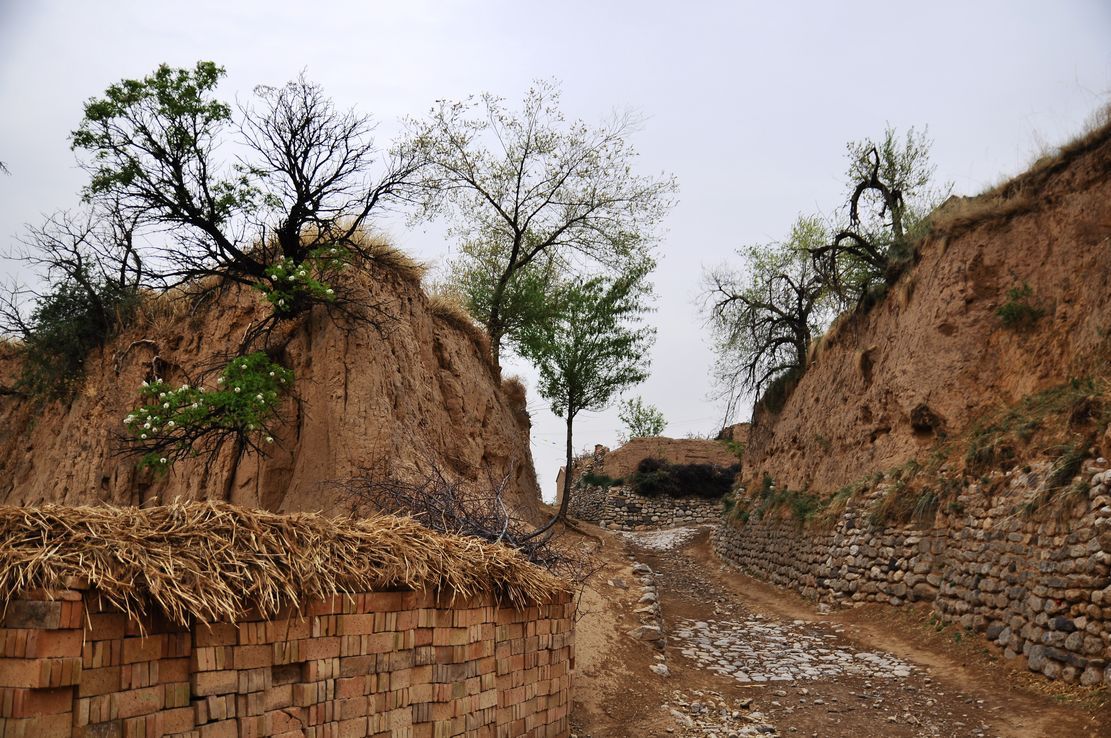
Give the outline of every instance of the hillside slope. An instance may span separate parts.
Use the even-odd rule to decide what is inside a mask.
[[[920,246],[918,260],[876,307],[841,318],[812,353],[812,362],[779,413],[757,412],[746,452],[744,476],[750,483],[769,473],[780,487],[828,492],[874,472],[887,470],[928,452],[939,438],[969,430],[986,412],[1077,377],[1108,376],[1111,339],[1111,127],[1105,127],[1064,148],[1056,157],[1038,163],[1032,170],[978,198],[953,198],[934,215],[934,231]],[[1012,298],[1011,289],[1027,294],[1019,300],[1044,313],[1028,329],[1007,328],[997,311]]]
[[[180,497],[218,499],[280,511],[342,509],[346,501],[331,483],[372,468],[379,474],[419,480],[435,467],[451,477],[483,484],[506,479],[508,502],[527,516],[535,515],[540,499],[529,446],[529,421],[519,389],[507,394],[490,365],[481,336],[435,308],[421,289],[416,271],[372,263],[369,274],[360,278],[372,301],[381,304],[389,316],[380,327],[332,321],[320,307],[293,329],[281,361],[295,373],[295,393],[283,409],[284,420],[269,458],[237,453],[228,445],[211,465],[199,459],[180,462],[163,478],[138,470],[121,437],[123,417],[138,405],[138,385],[154,376],[153,361],[157,354],[157,373],[173,384],[189,382],[199,367],[223,363],[252,323],[264,315],[257,293],[234,289],[190,314],[188,306],[157,307],[166,297],[152,298],[152,313],[87,360],[87,378],[71,403],[36,407],[30,400],[0,395],[0,500],[11,503],[108,501],[119,504],[141,504]],[[10,352],[0,363],[0,384],[10,384],[19,369]]]

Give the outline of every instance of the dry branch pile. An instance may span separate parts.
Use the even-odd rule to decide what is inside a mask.
[[[433,590],[461,598],[491,592],[501,601],[518,607],[542,601],[567,587],[558,578],[529,563],[511,549],[473,539],[434,533],[410,518],[382,515],[363,519],[329,518],[316,514],[276,514],[219,503],[179,502],[152,508],[80,507],[0,507],[0,596],[6,601],[29,589],[62,587],[69,577],[85,578],[102,596],[130,614],[143,614],[155,607],[176,623],[234,621],[254,606],[268,616],[285,607],[338,594],[404,589]]]

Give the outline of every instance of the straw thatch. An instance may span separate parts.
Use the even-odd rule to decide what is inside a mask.
[[[315,514],[278,514],[211,502],[176,502],[168,506],[145,508],[39,506],[33,507],[0,506],[0,596],[7,601],[30,589],[63,587],[69,577],[83,578],[106,599],[133,616],[158,608],[176,623],[236,621],[252,606],[269,616],[283,607],[338,594],[405,589],[432,590],[464,598],[491,592],[499,601],[519,607],[546,600],[566,586],[557,578],[528,562],[512,549],[474,539],[433,533],[410,518],[384,515],[364,519],[330,518]]]

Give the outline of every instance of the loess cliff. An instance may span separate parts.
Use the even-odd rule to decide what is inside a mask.
[[[504,385],[492,368],[482,332],[428,298],[420,287],[420,269],[392,251],[357,278],[374,310],[375,323],[332,318],[320,307],[286,330],[288,340],[278,360],[295,373],[295,390],[282,409],[283,421],[266,457],[226,445],[212,462],[202,457],[179,462],[163,477],[138,469],[122,438],[124,417],[139,404],[138,386],[157,375],[174,384],[190,382],[200,368],[224,363],[266,311],[257,293],[234,288],[196,308],[164,295],[148,297],[136,323],[87,360],[85,378],[72,401],[43,406],[13,394],[0,395],[0,500],[18,505],[38,502],[147,504],[179,498],[220,500],[278,511],[343,511],[348,501],[333,482],[370,470],[379,475],[420,480],[435,469],[450,478],[480,486],[506,481],[506,500],[525,517],[535,517],[540,501],[529,445],[529,422],[521,386],[513,381]],[[11,385],[19,369],[10,346],[0,361],[0,385]]]
[[[1016,178],[977,198],[952,198],[934,214],[932,232],[919,246],[916,262],[873,308],[842,316],[812,351],[808,367],[779,412],[757,410],[746,451],[744,477],[750,485],[769,473],[778,486],[824,493],[930,453],[941,439],[970,431],[980,420],[1027,397],[1080,377],[1104,382],[1111,371],[1111,127],[1106,125],[1069,145]],[[999,311],[1018,302],[1035,317],[1023,326],[1007,326]],[[1095,452],[1111,456],[1111,439],[1101,430]]]

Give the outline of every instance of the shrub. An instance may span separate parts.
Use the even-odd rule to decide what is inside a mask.
[[[613,478],[604,474],[589,471],[582,475],[580,479],[583,485],[598,487],[603,487],[608,488],[622,484],[623,480],[619,478]]]
[[[165,470],[175,460],[206,450],[213,454],[225,440],[236,439],[256,447],[258,439],[267,445],[274,442],[271,427],[277,416],[278,403],[292,385],[293,372],[269,360],[265,353],[258,352],[232,360],[218,377],[216,389],[209,391],[202,387],[183,385],[175,389],[162,381],[144,382],[140,392],[144,402],[124,419],[134,452],[142,454],[139,466]]]
[[[1046,313],[1045,309],[1036,304],[1032,301],[1033,291],[1025,281],[1022,286],[1009,289],[1007,293],[1007,301],[997,309],[997,313],[1006,328],[1018,331],[1029,330]]]
[[[631,480],[631,485],[635,493],[646,496],[697,497],[716,499],[723,497],[731,491],[734,480],[739,470],[739,465],[724,467],[711,464],[670,464],[659,459],[647,458],[640,462]]]
[[[315,303],[330,303],[335,301],[335,291],[329,284],[349,261],[349,255],[334,246],[310,251],[304,261],[297,263],[291,258],[283,258],[264,270],[268,281],[256,286],[271,304],[276,315],[283,318],[297,315]]]
[[[133,315],[138,303],[138,295],[134,290],[107,283],[98,283],[88,279],[83,286],[70,278],[53,286],[52,290],[39,298],[24,332],[20,388],[30,394],[46,399],[60,399],[70,396],[82,376],[88,353],[106,341]]]

